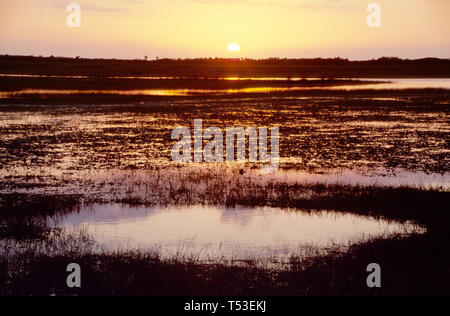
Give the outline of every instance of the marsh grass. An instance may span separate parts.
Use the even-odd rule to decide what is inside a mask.
[[[269,102],[291,98],[309,98],[313,99],[326,97],[331,98],[340,98],[352,103],[352,99],[363,98],[395,97],[401,99],[409,98],[424,99],[428,103],[432,100],[448,102],[448,90],[436,88],[395,90],[395,89],[376,90],[366,89],[357,90],[353,91],[333,89],[328,89],[326,87],[316,90],[297,90],[275,91],[270,93],[252,92],[214,93],[193,93],[190,95],[146,95],[145,90],[140,94],[134,92],[130,94],[114,94],[113,91],[106,92],[78,93],[75,91],[66,94],[38,93],[17,94],[11,93],[4,93],[0,98],[0,104],[6,106],[6,108],[16,108],[22,105],[31,106],[29,105],[40,106],[44,104],[48,106],[59,106],[64,105],[71,106],[80,104],[89,106],[96,105],[119,105],[134,104],[133,112],[136,108],[144,113],[149,111],[145,105],[155,102],[166,102],[168,103],[189,101],[198,103],[202,103],[206,101],[241,101],[242,99],[249,98],[263,102]],[[378,102],[366,101],[366,104],[376,105]]]
[[[14,236],[18,238],[35,237],[48,232],[47,217],[57,217],[77,210],[81,204],[108,203],[116,203],[137,206],[222,206],[232,208],[240,206],[249,207],[270,207],[311,212],[323,210],[367,216],[377,219],[393,220],[402,222],[411,221],[432,230],[443,230],[450,216],[447,210],[450,200],[449,188],[366,185],[354,185],[334,183],[310,183],[291,177],[286,178],[261,174],[258,169],[210,166],[205,168],[187,167],[160,169],[145,171],[96,175],[91,178],[85,177],[82,181],[59,186],[53,191],[52,187],[29,192],[6,194],[0,194],[0,232],[3,237]]]
[[[41,95],[13,96],[0,99],[0,285],[0,295],[325,295],[450,295],[448,212],[450,194],[446,177],[432,185],[349,184],[323,181],[319,183],[260,175],[255,165],[195,168],[172,164],[170,160],[170,129],[179,125],[186,126],[199,117],[208,118],[208,123],[220,126],[254,126],[281,125],[286,136],[281,145],[281,168],[293,168],[308,172],[321,172],[325,170],[380,168],[448,175],[448,135],[449,91],[441,89],[335,91],[326,89],[319,91],[295,91],[265,95],[248,93],[223,96],[162,97],[94,94],[78,95]],[[114,252],[98,248],[86,231],[65,231],[48,225],[48,218],[57,218],[78,210],[83,203],[120,203],[139,206],[172,206],[207,205],[233,207],[272,206],[295,211],[312,212],[329,210],[403,222],[410,221],[426,228],[426,234],[386,236],[356,244],[322,250],[313,245],[306,245],[290,257],[283,269],[274,269],[276,258],[268,258],[264,261],[213,257],[206,265],[197,254],[187,255],[183,249],[170,258],[163,258],[161,253],[129,249]],[[99,71],[96,67],[74,67],[74,63],[90,66],[100,64],[102,74],[107,75],[131,66],[123,62],[92,61],[31,59],[1,57],[0,62],[7,71],[37,71],[66,73]],[[66,287],[66,266],[74,261],[82,265],[83,287],[72,291]],[[366,266],[374,261],[383,268],[383,288],[375,290],[366,287]],[[273,74],[291,75],[292,67],[269,66],[247,67],[244,63],[239,75]],[[304,71],[322,74],[367,73],[365,67],[307,66]],[[4,91],[31,86],[48,88],[55,80],[1,80]],[[141,72],[142,62],[135,62],[127,71],[157,74],[163,71],[180,72],[180,65],[167,69],[164,64],[148,64]],[[86,87],[91,81],[59,80],[60,87]],[[390,66],[372,67],[372,76],[394,74]],[[97,87],[114,87],[123,81],[98,80]],[[397,73],[410,73],[411,65],[397,66]],[[200,71],[217,75],[216,69],[206,65]],[[432,72],[441,74],[448,69],[436,64]],[[195,76],[197,65],[191,65],[185,71]],[[144,85],[149,83],[128,80],[127,84]],[[419,65],[421,71],[431,71],[428,65]],[[42,67],[30,66],[40,62]]]
[[[198,168],[169,168],[135,172],[98,174],[90,178],[86,176],[81,182],[75,181],[75,184],[61,185],[55,188],[51,186],[43,191],[39,188],[30,192],[7,194],[0,194],[1,216],[25,218],[37,215],[54,215],[74,210],[79,203],[121,203],[130,205],[157,206],[179,206],[204,205],[234,207],[239,206],[257,207],[262,206],[308,210],[331,210],[400,221],[412,220],[426,225],[437,224],[449,216],[447,210],[450,200],[450,193],[446,187],[422,187],[367,185],[356,185],[333,183],[310,183],[292,178],[279,178],[275,176],[261,174],[258,169],[229,167],[211,167]],[[69,192],[75,194],[63,194]]]
[[[276,269],[259,265],[256,261],[249,260],[235,264],[228,264],[219,260],[206,264],[193,258],[175,257],[169,260],[163,260],[155,253],[142,252],[137,250],[95,253],[88,251],[92,245],[87,235],[80,234],[59,234],[43,243],[33,242],[16,242],[7,248],[2,240],[2,254],[0,258],[0,278],[3,285],[0,290],[0,295],[190,295],[354,295],[450,295],[447,271],[450,259],[444,244],[439,244],[430,236],[399,236],[387,240],[377,239],[351,246],[347,251],[332,250],[319,256],[309,256],[307,260],[302,257],[292,257],[288,269]],[[365,268],[369,262],[378,262],[383,268],[383,287],[379,289],[368,289],[365,283],[367,275]],[[82,289],[70,289],[65,286],[66,266],[74,261],[82,266]],[[317,251],[310,247],[311,252]]]
[[[1,290],[2,295],[22,294],[29,295],[251,295],[320,295],[449,294],[448,280],[439,276],[449,266],[447,229],[448,215],[447,209],[449,193],[415,188],[359,187],[340,185],[305,185],[267,182],[262,186],[249,183],[245,177],[224,189],[224,181],[218,181],[214,189],[215,176],[204,174],[190,175],[187,180],[162,186],[162,181],[145,185],[156,185],[154,195],[160,199],[142,200],[146,195],[136,196],[132,190],[115,202],[137,205],[153,205],[157,202],[162,204],[173,205],[203,202],[220,205],[227,201],[229,206],[238,205],[271,205],[279,207],[300,208],[312,212],[318,207],[327,209],[401,221],[413,220],[427,227],[427,233],[421,236],[415,235],[373,239],[346,247],[332,247],[323,251],[312,245],[306,245],[296,254],[292,254],[282,269],[276,267],[276,257],[263,260],[242,260],[226,258],[213,258],[207,263],[200,260],[200,256],[187,255],[181,251],[170,259],[164,258],[157,252],[147,252],[136,249],[116,251],[100,250],[85,231],[69,232],[48,227],[44,220],[50,216],[57,217],[77,210],[86,197],[75,195],[48,196],[24,194],[0,195],[3,228],[7,229],[1,241],[0,276],[4,285]],[[378,262],[387,268],[385,279],[387,284],[380,290],[369,291],[365,286],[365,265],[371,262]],[[71,290],[65,287],[65,268],[71,261],[83,265],[83,287],[79,290]],[[16,228],[13,223],[26,218],[35,218],[28,227]],[[416,279],[409,277],[417,271],[430,271],[426,279],[422,274]],[[205,191],[188,189],[205,181],[204,177],[209,180],[204,183]],[[34,230],[47,232],[43,234],[23,236],[22,232],[30,232]],[[182,198],[172,199],[177,194]]]
[[[379,218],[404,221],[411,220],[427,225],[439,225],[443,220],[448,218],[447,206],[450,201],[450,194],[445,187],[420,188],[422,187],[368,185],[350,185],[335,183],[307,183],[293,179],[283,179],[268,175],[263,175],[256,169],[249,169],[213,167],[209,168],[186,168],[159,170],[152,172],[119,176],[110,183],[121,183],[122,190],[111,186],[109,194],[103,194],[101,199],[95,199],[91,202],[112,203],[122,203],[132,205],[144,205],[148,206],[159,205],[165,206],[174,205],[209,205],[233,207],[240,206],[254,207],[263,206],[308,210],[331,210],[345,213],[347,212]]]
[[[54,195],[50,196],[40,195],[14,194],[8,195],[0,195],[0,239],[6,238],[23,239],[37,239],[48,238],[52,232],[52,228],[47,225],[47,218],[50,216],[57,216],[71,212],[76,211],[80,197],[73,195]]]

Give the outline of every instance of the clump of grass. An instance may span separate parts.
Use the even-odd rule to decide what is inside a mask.
[[[0,207],[0,238],[31,239],[35,238],[40,239],[48,237],[52,230],[48,225],[47,217],[54,216],[60,216],[77,210],[80,204],[80,197],[75,195],[58,195],[54,196],[42,195],[18,194],[1,194],[0,197],[1,202]]]
[[[263,206],[309,210],[319,209],[346,212],[380,218],[403,221],[411,220],[428,226],[439,227],[450,219],[450,215],[447,211],[447,207],[450,203],[450,192],[442,189],[400,186],[360,185],[350,185],[335,183],[305,183],[268,176],[261,175],[257,169],[249,169],[212,167],[210,168],[185,168],[175,169],[171,168],[146,172],[138,172],[109,178],[112,184],[108,194],[103,195],[101,199],[95,198],[89,201],[107,203],[111,202],[135,205],[145,205],[149,206],[158,205],[211,205],[232,207],[239,206],[246,206],[250,207]],[[115,183],[120,183],[120,187],[116,187]]]
[[[76,210],[78,203],[82,200],[87,203],[122,203],[132,205],[157,206],[183,206],[204,205],[233,207],[238,206],[256,207],[263,206],[308,210],[330,210],[398,221],[413,221],[434,230],[444,230],[450,216],[446,209],[450,203],[450,193],[446,189],[398,186],[362,185],[351,185],[335,183],[307,183],[290,178],[286,179],[260,173],[258,169],[247,168],[243,166],[235,166],[225,167],[212,165],[208,167],[191,167],[169,168],[121,173],[112,173],[104,175],[95,175],[91,178],[86,177],[85,182],[76,188],[77,195],[33,194],[4,194],[0,196],[3,201],[0,207],[0,217],[4,222],[2,226],[11,228],[21,223],[30,222],[29,227],[38,226],[33,224],[35,220]],[[63,187],[60,193],[69,190]],[[9,225],[4,221],[8,219]]]

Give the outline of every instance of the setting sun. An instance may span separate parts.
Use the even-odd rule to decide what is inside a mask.
[[[234,43],[233,43],[228,46],[228,50],[229,52],[233,52],[240,51],[240,46],[238,44]]]

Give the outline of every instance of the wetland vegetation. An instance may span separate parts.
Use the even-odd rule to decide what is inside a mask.
[[[0,143],[0,295],[412,295],[450,295],[449,215],[450,185],[449,127],[450,85],[448,79],[440,79],[431,86],[395,86],[395,74],[411,77],[449,77],[448,60],[424,60],[420,62],[385,60],[385,64],[314,61],[290,61],[251,62],[239,61],[170,61],[155,62],[51,59],[2,56],[0,62]],[[178,126],[191,126],[194,119],[202,119],[205,127],[253,126],[280,127],[280,169],[272,174],[261,173],[259,163],[173,163],[171,131]],[[220,244],[224,235],[221,251],[186,251],[182,248],[168,248],[180,240],[169,239],[183,235],[191,243],[193,231],[211,237],[200,241]],[[69,289],[66,285],[66,265],[75,261],[83,267],[82,289]],[[374,261],[383,267],[383,287],[379,289],[366,288],[367,265]],[[335,240],[321,240],[320,227],[336,228]],[[314,226],[312,238],[306,239],[307,229],[304,225]],[[118,247],[110,238],[123,238],[125,245]],[[149,91],[184,91],[190,93],[149,93]],[[287,244],[281,254],[273,247]],[[391,75],[386,71],[388,62],[393,63]],[[318,79],[294,78],[309,75]],[[256,238],[258,233],[272,239]],[[374,87],[388,82],[393,86]],[[193,230],[182,230],[188,223]],[[121,233],[108,235],[114,229]],[[372,82],[370,77],[382,78]],[[216,230],[208,235],[208,228]]]

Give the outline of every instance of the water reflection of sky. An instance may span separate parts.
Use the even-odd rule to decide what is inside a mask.
[[[342,86],[333,87],[332,89],[341,90],[364,90],[369,89],[373,90],[396,89],[430,89],[428,88],[437,89],[450,89],[450,79],[445,78],[437,79],[428,79],[423,79],[360,79],[363,80],[374,81],[376,84],[369,84]]]
[[[324,86],[272,86],[262,83],[269,80],[276,81],[287,81],[287,78],[220,78],[215,80],[256,80],[261,81],[261,87],[247,87],[231,89],[152,89],[126,90],[66,90],[44,89],[27,89],[15,91],[0,92],[0,98],[4,98],[17,97],[29,95],[90,95],[94,94],[105,95],[156,96],[179,96],[212,95],[243,94],[250,93],[274,93],[300,91],[344,90],[345,91],[370,90],[409,89],[450,89],[450,79],[360,79],[364,81],[372,81],[373,83],[362,84],[353,83],[344,85]],[[175,80],[178,78],[140,78],[147,80]],[[294,81],[305,80],[301,78],[288,79]],[[131,79],[133,78],[125,77],[121,79]],[[73,79],[80,79],[77,76]],[[342,79],[346,81],[352,79]],[[308,79],[309,82],[314,79]]]
[[[138,248],[146,250],[157,249],[164,256],[169,257],[181,252],[185,255],[193,255],[208,258],[223,257],[237,259],[261,259],[269,256],[285,256],[296,253],[302,246],[312,246],[325,249],[334,245],[345,246],[374,237],[388,237],[394,234],[409,234],[415,232],[423,232],[423,229],[412,224],[373,219],[368,217],[324,211],[304,212],[271,208],[239,208],[233,209],[201,206],[157,208],[133,207],[116,204],[85,206],[78,212],[72,213],[56,221],[57,225],[70,230],[83,228],[87,230],[100,245],[112,250],[131,248]]]

